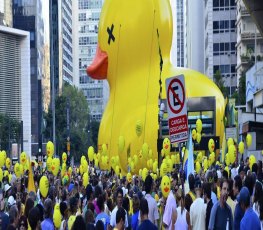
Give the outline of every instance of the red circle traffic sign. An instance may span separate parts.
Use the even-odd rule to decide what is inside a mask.
[[[184,106],[185,100],[185,92],[184,87],[182,83],[179,79],[173,79],[170,83],[168,87],[168,91],[167,96],[168,104],[170,109],[173,113],[177,114],[181,112]],[[179,96],[175,93],[173,87],[172,89],[172,84],[175,84],[173,83],[177,83],[179,87],[181,87],[182,92],[183,96],[182,101],[180,100]],[[178,101],[179,105],[180,105],[178,109],[175,109],[171,104],[169,94],[170,94],[170,90],[176,100]]]

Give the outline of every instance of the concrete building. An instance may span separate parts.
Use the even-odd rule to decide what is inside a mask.
[[[236,65],[237,61],[236,54],[236,43],[237,39],[236,30],[236,5],[235,0],[205,0],[205,65],[205,74],[209,76],[212,80],[217,71],[219,71],[223,78],[225,86],[228,91],[228,95],[231,96],[235,91],[237,86]]]
[[[254,64],[255,60],[259,61],[263,59],[263,37],[259,32],[256,25],[245,6],[242,0],[237,0],[237,20],[236,24],[237,28],[237,68],[236,66],[237,72],[237,77],[238,79]]]
[[[12,27],[13,25],[12,8],[12,0],[1,0],[0,3],[0,25],[3,25],[8,27]]]
[[[31,132],[32,156],[42,152],[42,134],[43,116],[42,114],[43,110],[47,111],[50,101],[50,70],[49,55],[50,51],[49,42],[49,2],[44,0],[35,1],[29,0],[13,0],[13,27],[24,30],[29,31],[30,37],[30,64],[31,106]]]
[[[92,61],[96,52],[97,42],[98,36],[98,26],[103,0],[78,0],[78,19],[79,25],[78,29],[79,37],[79,61],[78,65],[79,69],[79,87],[83,92],[87,99],[90,111],[91,118],[98,121],[101,119],[109,94],[109,90],[107,81],[95,80],[87,76],[86,69]]]
[[[0,25],[0,98],[0,112],[8,115],[20,122],[23,121],[23,149],[31,157],[31,97],[30,90],[31,92],[30,75],[30,32],[19,30],[3,26]]]
[[[76,82],[76,78],[74,81],[74,52],[77,52],[77,47],[73,45],[76,39],[77,31],[76,19],[73,14],[77,15],[76,9],[77,1],[65,0],[50,0],[50,5],[49,9],[52,20],[50,22],[50,40],[51,42],[50,51],[53,55],[52,60],[53,65],[50,66],[51,76],[54,74],[55,95],[57,95],[62,92],[63,83],[66,82],[72,85]]]
[[[204,25],[205,21],[204,14],[204,1],[202,0],[187,0],[186,7],[186,22],[184,27],[186,28],[186,33],[185,58],[186,67],[196,70],[202,73],[204,73]]]
[[[171,56],[171,60],[174,66],[183,67],[185,66],[185,59],[184,61],[185,55],[185,28],[186,30],[185,23],[186,18],[185,15],[185,6],[186,0],[175,0],[177,1],[170,0],[173,18],[173,38]]]

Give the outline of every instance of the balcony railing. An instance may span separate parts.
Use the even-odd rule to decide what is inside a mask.
[[[241,33],[241,39],[247,40],[250,39],[255,39],[255,33],[253,32],[245,32]],[[256,34],[256,39],[262,39],[262,37],[260,33],[258,31]]]

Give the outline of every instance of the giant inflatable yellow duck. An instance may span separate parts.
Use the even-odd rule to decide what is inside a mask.
[[[216,99],[216,135],[220,137],[224,129],[222,121],[225,107],[224,103],[224,99],[218,87],[206,76],[193,70],[174,67],[170,61],[170,54],[172,39],[172,16],[169,0],[105,0],[100,19],[98,37],[98,46],[95,59],[87,70],[88,75],[96,79],[107,79],[110,87],[110,93],[109,100],[103,115],[100,126],[98,141],[99,149],[103,144],[107,144],[107,151],[109,158],[113,156],[119,155],[121,171],[127,172],[127,164],[128,158],[139,154],[142,144],[146,142],[153,153],[152,159],[157,159],[158,119],[158,101],[159,95],[162,99],[166,99],[165,84],[165,79],[183,74],[185,76],[186,90],[187,97],[201,97],[214,96]],[[119,151],[118,142],[120,136],[124,138],[125,142],[125,146],[121,152]],[[146,165],[146,161],[139,160],[136,166],[138,170]]]

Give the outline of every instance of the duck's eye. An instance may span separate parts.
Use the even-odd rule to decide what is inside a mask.
[[[114,25],[112,23],[111,28],[107,27],[107,31],[109,35],[108,42],[109,46],[112,39],[113,43],[115,40],[115,38],[113,34]]]

